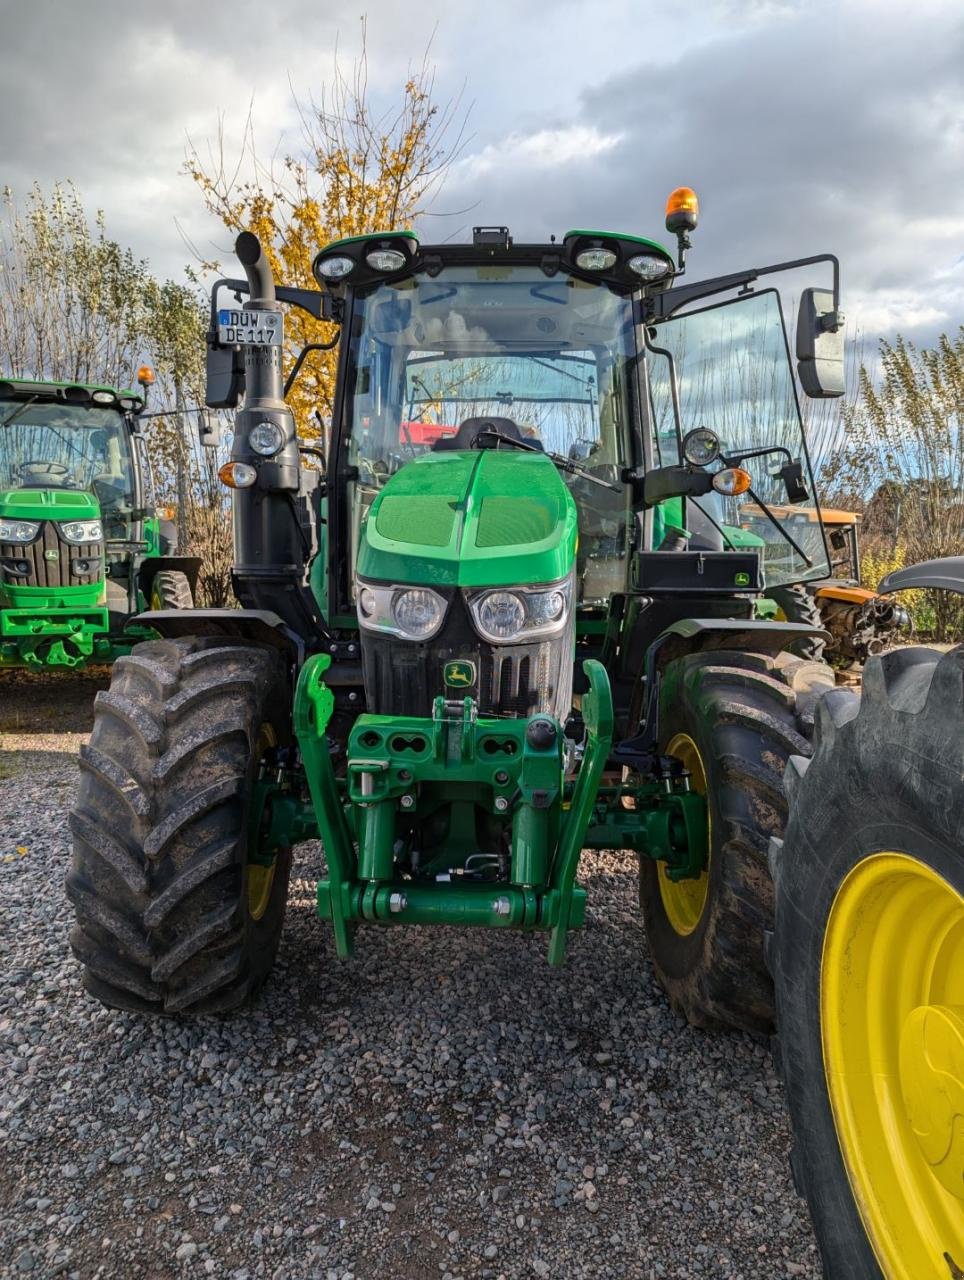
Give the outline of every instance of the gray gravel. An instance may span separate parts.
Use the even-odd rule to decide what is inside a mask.
[[[96,678],[43,683],[4,672],[0,724],[0,1272],[5,1276],[376,1278],[640,1277],[817,1277],[821,1273],[806,1214],[789,1181],[784,1101],[767,1048],[743,1036],[710,1036],[692,1031],[670,1011],[652,977],[634,899],[634,860],[622,854],[586,855],[583,874],[592,887],[587,929],[572,936],[568,966],[556,972],[545,964],[545,939],[479,932],[376,930],[361,932],[353,961],[337,962],[329,934],[313,915],[312,895],[321,853],[308,846],[297,863],[280,961],[257,1007],[233,1019],[183,1025],[106,1012],[85,996],[66,943],[69,915],[62,887],[69,852],[65,819]]]

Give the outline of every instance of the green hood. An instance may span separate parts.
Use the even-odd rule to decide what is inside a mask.
[[[0,516],[16,519],[37,521],[46,520],[68,521],[97,519],[100,514],[99,505],[95,497],[85,491],[60,489],[31,489],[0,490]]]
[[[357,564],[359,577],[374,581],[469,587],[534,584],[557,581],[572,571],[577,541],[577,514],[574,500],[550,459],[538,453],[485,450],[428,453],[406,464],[387,484],[373,503],[361,533]]]

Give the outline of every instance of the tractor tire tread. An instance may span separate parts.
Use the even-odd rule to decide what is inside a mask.
[[[290,740],[288,675],[281,655],[266,647],[202,637],[146,641],[113,669],[110,691],[98,695],[90,743],[83,753],[80,784],[70,823],[74,836],[73,864],[66,887],[77,916],[70,945],[84,968],[84,988],[108,1007],[145,1012],[191,1014],[231,1010],[244,1004],[264,983],[279,943],[291,853],[281,851],[265,916],[255,922],[248,914],[246,880],[247,798],[263,723],[270,723],[281,741]]]

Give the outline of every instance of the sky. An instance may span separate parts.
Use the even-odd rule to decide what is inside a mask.
[[[693,0],[679,7],[642,0],[445,0],[370,0],[363,6],[319,0],[234,0],[228,5],[156,0],[0,0],[4,109],[0,114],[0,180],[22,200],[32,184],[72,179],[90,210],[103,209],[110,234],[148,260],[156,274],[180,279],[193,251],[229,262],[231,238],[204,209],[199,192],[183,170],[188,151],[235,160],[250,108],[261,155],[296,153],[302,140],[298,104],[320,96],[337,55],[347,68],[359,51],[366,17],[369,90],[375,107],[395,102],[408,71],[429,49],[438,103],[458,100],[463,145],[420,228],[425,239],[468,238],[475,223],[506,224],[517,240],[538,240],[574,227],[602,227],[663,238],[663,208],[667,192],[682,183],[698,190],[702,211],[688,270],[701,277],[827,251],[839,255],[847,321],[867,339],[901,333],[923,344],[964,322],[964,9],[958,0],[836,0]]]

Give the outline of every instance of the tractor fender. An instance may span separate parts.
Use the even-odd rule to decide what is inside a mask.
[[[209,636],[224,636],[264,645],[281,650],[300,666],[304,659],[304,642],[277,614],[270,611],[223,608],[204,609],[162,610],[145,612],[136,618],[138,625],[148,626],[166,638]]]
[[[775,654],[787,648],[794,640],[810,636],[828,641],[832,638],[826,630],[800,623],[779,622],[766,619],[750,619],[688,618],[676,621],[657,636],[650,649],[658,668],[673,659],[698,650],[735,649],[767,654]]]
[[[964,594],[964,555],[932,560],[892,572],[880,582],[878,589],[881,594],[907,589],[945,589]]]
[[[195,591],[202,562],[202,557],[184,556],[158,556],[145,559],[137,569],[138,585],[146,600],[150,599],[152,583],[157,573],[166,570],[175,570],[185,574],[190,584],[192,595]]]

